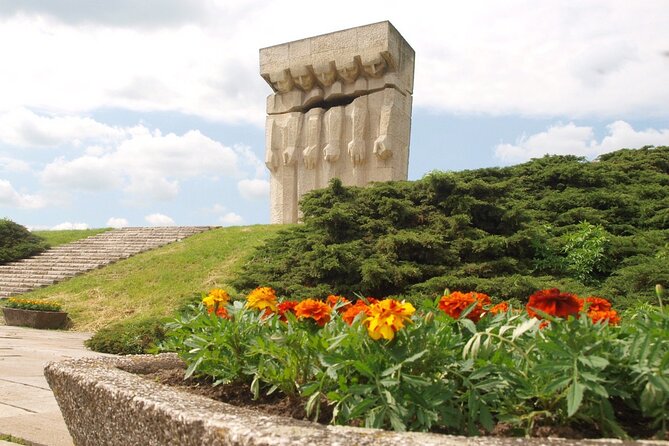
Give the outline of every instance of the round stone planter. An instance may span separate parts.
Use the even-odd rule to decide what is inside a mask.
[[[2,310],[6,325],[18,326],[22,326],[41,329],[57,329],[65,326],[67,319],[67,312],[45,311],[29,310],[3,307]]]
[[[459,446],[498,445],[502,446],[577,445],[590,446],[621,445],[622,441],[613,439],[585,440],[506,438],[486,437],[464,437],[419,433],[401,433],[378,430],[339,426],[327,426],[283,417],[273,416],[219,402],[145,379],[139,375],[184,366],[175,354],[162,354],[157,356],[145,355],[80,359],[48,363],[45,369],[45,374],[76,446],[99,446],[125,444],[198,446],[275,445],[364,445],[423,446],[444,445]],[[658,441],[624,442],[627,445],[660,445],[669,446],[669,442]]]

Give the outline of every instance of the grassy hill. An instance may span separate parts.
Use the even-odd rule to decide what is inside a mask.
[[[251,254],[254,248],[278,231],[282,226],[259,226],[222,228],[206,232],[166,246],[133,257],[46,288],[25,294],[21,297],[54,300],[61,302],[70,315],[75,330],[93,331],[118,322],[132,323],[141,320],[167,317],[202,292],[214,287],[230,288],[228,282],[234,273]]]
[[[45,240],[49,247],[54,247],[88,237],[111,230],[113,228],[97,228],[95,229],[71,230],[37,230],[31,232],[34,234]]]

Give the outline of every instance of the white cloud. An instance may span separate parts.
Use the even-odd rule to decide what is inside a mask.
[[[121,228],[128,227],[129,223],[127,219],[123,218],[114,217],[110,217],[107,221],[106,226],[114,228]]]
[[[189,0],[144,0],[140,2],[133,0],[115,0],[113,8],[100,8],[98,4],[89,0],[70,0],[66,2],[58,2],[35,0],[23,0],[19,2],[0,2],[0,16],[11,16],[17,14],[32,14],[47,15],[67,23],[78,24],[87,24],[96,23],[113,26],[138,26],[155,27],[187,23],[204,15],[206,11],[206,3]]]
[[[227,208],[219,203],[215,203],[215,204],[208,208],[203,209],[204,212],[216,214],[220,214],[226,211],[228,209]]]
[[[52,230],[82,230],[89,229],[89,225],[85,223],[80,223],[64,222],[49,228]]]
[[[270,185],[267,180],[257,179],[250,180],[248,179],[244,179],[237,182],[238,189],[243,198],[257,200],[266,199],[269,197]]]
[[[109,161],[107,157],[99,157],[86,155],[71,161],[68,161],[61,157],[48,164],[40,174],[41,181],[49,187],[54,187],[62,189],[72,189],[92,191],[97,191],[119,187],[121,183],[121,175]]]
[[[8,172],[13,173],[24,173],[31,171],[30,164],[25,161],[13,158],[7,157],[0,157],[0,171]]]
[[[607,126],[608,134],[599,142],[595,137],[592,127],[584,126],[577,126],[572,123],[554,125],[547,130],[530,136],[523,135],[513,144],[504,143],[496,146],[495,151],[495,156],[507,163],[521,162],[548,154],[564,155],[569,154],[593,158],[601,154],[624,148],[637,148],[647,145],[669,145],[669,129],[648,129],[636,132],[626,121],[615,121]]]
[[[75,116],[51,116],[39,115],[25,108],[18,108],[0,114],[0,142],[21,147],[55,147],[66,144],[77,146],[88,140],[109,141],[117,140],[125,136],[126,131],[100,123],[90,118]]]
[[[10,182],[0,178],[0,206],[6,206],[30,209],[35,209],[44,207],[47,204],[45,199],[39,195],[23,194],[16,191]]]
[[[219,221],[223,224],[221,225],[228,226],[239,225],[243,222],[243,218],[239,215],[233,212],[229,212],[219,218]]]
[[[174,226],[175,222],[172,218],[166,215],[158,213],[154,213],[146,216],[145,219],[151,226]]]
[[[46,186],[57,189],[102,190],[123,189],[134,201],[151,200],[169,200],[175,198],[179,191],[179,181],[206,176],[239,176],[239,158],[235,151],[204,135],[197,130],[191,130],[180,136],[172,133],[163,136],[159,130],[151,131],[144,126],[124,129],[128,136],[116,146],[106,150],[93,150],[80,157],[70,160],[61,157],[48,164],[40,174],[40,179]]]
[[[379,20],[380,7],[416,51],[414,105],[452,112],[537,115],[566,115],[574,118],[594,114],[615,119],[635,115],[668,116],[669,86],[658,73],[666,72],[669,12],[665,0],[644,0],[643,7],[625,0],[558,0],[539,2],[529,0],[446,2],[431,3],[430,15],[417,8],[407,8],[405,2],[340,0],[324,22],[321,10],[304,1],[287,8],[285,2],[181,0],[142,2],[123,0],[120,6],[104,11],[87,1],[57,2],[25,0],[0,9],[5,16],[0,32],[0,42],[22,42],[4,47],[0,84],[1,107],[79,113],[101,108],[129,109],[139,111],[177,111],[227,123],[248,122],[262,125],[264,118],[264,98],[271,90],[258,75],[258,48]]]
[[[238,144],[233,147],[233,149],[240,157],[242,163],[251,167],[255,170],[255,178],[261,178],[267,176],[267,170],[266,166],[263,161],[259,159],[251,149],[250,147],[243,145]]]

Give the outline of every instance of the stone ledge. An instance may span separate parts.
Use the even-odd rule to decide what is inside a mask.
[[[395,446],[468,445],[530,446],[549,445],[559,446],[578,445],[657,445],[668,446],[669,442],[657,441],[624,442],[613,439],[588,440],[464,437],[419,433],[399,433],[380,430],[338,426],[327,426],[283,417],[273,416],[215,401],[145,379],[136,375],[179,365],[180,361],[175,354],[164,354],[156,356],[148,355],[71,360],[49,363],[45,368],[45,376],[54,393],[67,425],[76,445],[117,445],[122,437],[124,444],[197,446],[202,445],[380,445],[391,444]]]

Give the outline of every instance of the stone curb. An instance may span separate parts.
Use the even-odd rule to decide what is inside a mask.
[[[647,441],[625,442],[614,439],[585,440],[478,437],[463,437],[422,433],[399,433],[381,430],[339,426],[327,426],[283,417],[273,416],[215,401],[145,379],[134,373],[147,373],[180,365],[181,361],[173,354],[162,354],[104,358],[90,358],[49,363],[45,368],[45,376],[55,395],[75,444],[96,446],[115,445],[121,437],[126,444],[199,446],[204,445],[374,445],[415,446],[449,445],[458,446],[491,445],[507,446],[524,445],[532,446],[547,445],[563,446],[576,445],[586,446],[619,445],[669,445],[666,441]]]

